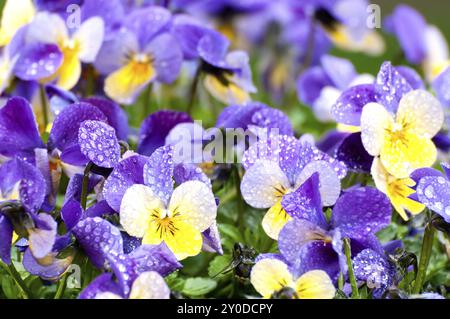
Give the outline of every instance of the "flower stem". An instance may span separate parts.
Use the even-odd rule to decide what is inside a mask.
[[[190,116],[191,115],[193,107],[197,93],[198,84],[201,74],[201,69],[202,71],[201,65],[199,65],[193,79],[189,93],[189,102],[187,110],[187,112]]]
[[[435,231],[431,224],[427,224],[424,232],[418,270],[415,281],[413,289],[413,294],[417,294],[421,292],[423,284],[425,280],[426,274],[432,251],[435,234]]]
[[[352,298],[354,299],[358,299],[360,298],[357,283],[354,272],[353,265],[352,267],[351,252],[350,239],[346,238],[344,240],[344,249],[347,261],[348,269],[348,275],[350,283],[352,290]]]
[[[81,205],[83,209],[84,210],[85,210],[87,205],[87,200],[89,181],[89,174],[93,164],[92,162],[89,162],[84,171],[84,173],[82,183],[81,201]]]
[[[242,196],[240,189],[241,178],[240,177],[238,164],[236,164],[233,169],[234,171],[235,182],[236,194],[237,201],[238,217],[238,226],[239,230],[243,231],[244,229],[244,208]]]
[[[54,299],[61,299],[64,294],[66,286],[67,281],[68,273],[65,273],[58,283],[57,288],[57,290],[55,294]]]
[[[7,271],[14,280],[16,282],[21,294],[22,294],[23,299],[29,299],[33,296],[31,292],[28,288],[25,283],[22,279],[20,275],[15,268],[13,263],[11,262],[8,266],[3,263],[0,260],[0,265]]]
[[[306,71],[313,61],[315,46],[315,38],[317,25],[316,27],[316,21],[312,21],[311,26],[311,28],[308,36],[307,43],[306,53],[302,64],[300,68],[300,73],[298,74],[302,74],[305,70]]]
[[[153,86],[151,82],[147,87],[143,94],[144,94],[143,99],[143,116],[142,121],[146,119],[146,118],[151,112],[151,105],[150,107],[151,100],[151,96],[153,88]]]
[[[48,115],[48,106],[46,94],[45,90],[45,86],[42,84],[41,83],[39,91],[40,93],[40,97],[42,110],[42,114],[44,123],[44,133],[46,130],[49,122]]]

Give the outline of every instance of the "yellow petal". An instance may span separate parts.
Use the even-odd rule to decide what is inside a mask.
[[[131,104],[140,92],[149,82],[153,80],[156,75],[155,70],[150,62],[141,62],[133,60],[107,77],[104,90],[108,96],[117,102],[125,104]]]
[[[269,237],[276,240],[278,239],[278,236],[281,230],[284,226],[291,218],[286,212],[283,208],[281,204],[281,200],[269,209],[265,215],[263,219],[262,224],[263,228]]]
[[[276,259],[267,258],[261,260],[254,265],[251,272],[250,280],[256,291],[260,294],[265,298],[270,298],[272,294],[280,290],[285,287],[291,287],[294,285],[292,276],[288,269],[287,265],[281,261]]]
[[[321,270],[314,270],[306,273],[296,280],[296,288],[297,294],[300,299],[330,299],[334,298],[336,290],[330,278],[327,273]]]
[[[385,143],[380,153],[380,158],[383,165],[390,174],[398,178],[407,178],[411,172],[419,168],[432,166],[436,159],[437,153],[436,147],[430,139],[421,137],[413,133],[405,132],[401,132],[398,136],[395,132],[388,135],[385,141]]]
[[[428,25],[424,31],[425,37],[425,47],[427,48],[426,57],[423,63],[425,74],[427,79],[430,84],[435,77],[439,75],[449,64],[449,50],[446,38],[442,33],[436,26],[432,25]]]
[[[47,78],[42,80],[43,83],[54,81],[52,80],[57,79],[57,86],[63,89],[68,90],[72,89],[78,82],[81,75],[81,63],[78,58],[77,50],[75,49],[62,48],[63,56],[63,62],[59,69],[51,76]]]
[[[389,183],[388,188],[387,194],[396,210],[401,216],[404,220],[408,220],[408,217],[405,211],[405,209],[412,213],[414,216],[420,213],[424,210],[425,206],[422,204],[409,198],[407,198],[415,192],[410,186],[414,186],[415,182],[409,178],[403,179],[395,179]]]
[[[156,244],[162,241],[166,243],[168,247],[174,254],[179,261],[190,256],[194,256],[201,252],[203,240],[200,232],[189,224],[175,218],[172,219],[173,225],[172,232],[169,228],[161,226],[157,221],[153,221],[150,227],[144,237],[142,243],[145,244]]]
[[[19,28],[31,22],[32,21],[36,11],[32,0],[7,0],[5,4],[3,9],[2,18],[0,26],[0,47],[8,44]]]
[[[398,179],[389,174],[382,164],[379,158],[375,158],[372,164],[371,170],[371,174],[375,183],[376,187],[382,192],[387,195],[395,209],[404,220],[408,220],[408,216],[405,210],[406,207],[404,201],[406,199],[405,195],[405,191],[404,186],[408,190],[414,191],[409,188],[410,184],[409,179]],[[412,192],[407,192],[408,197]],[[409,206],[409,202],[407,205]]]
[[[410,131],[420,136],[431,138],[438,133],[442,127],[444,120],[444,113],[443,108],[439,101],[430,93],[424,90],[416,90],[406,94],[400,101],[395,122],[400,123]]]
[[[213,97],[222,102],[226,104],[243,104],[251,100],[249,94],[244,90],[234,83],[225,77],[222,81],[215,76],[211,75],[206,75],[204,80],[204,84],[206,88]]]
[[[2,193],[0,189],[0,201],[14,200],[19,200],[20,198],[19,187],[20,189],[20,182],[17,182],[10,191],[6,193]]]
[[[15,243],[19,238],[19,237],[15,231],[13,232],[12,243]]]
[[[364,106],[361,117],[361,136],[362,142],[365,148],[369,154],[375,156],[379,155],[385,141],[386,130],[392,126],[394,122],[393,118],[388,112],[385,107],[377,103],[370,103]]]
[[[13,65],[10,60],[6,57],[5,57],[0,60],[0,93],[2,93],[9,85],[11,81],[12,77],[12,67]]]
[[[132,186],[126,191],[121,203],[120,212],[120,223],[128,234],[137,237],[142,237],[148,233],[148,230],[152,223],[151,222],[155,215],[159,216],[164,213],[164,204],[153,192],[148,186],[137,184]]]
[[[283,61],[284,60],[279,60],[271,71],[269,81],[270,79],[271,87],[277,90],[281,90],[284,86],[289,77],[290,73],[290,69],[289,64]]]
[[[362,38],[358,39],[352,37],[349,30],[345,26],[341,25],[336,28],[328,32],[329,36],[336,46],[344,50],[356,52],[364,52],[371,55],[379,55],[383,53],[385,49],[385,44],[383,39],[379,33],[373,31],[366,33]]]

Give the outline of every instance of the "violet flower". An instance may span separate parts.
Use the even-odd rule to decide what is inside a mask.
[[[342,240],[348,237],[351,241],[351,252],[354,257],[367,247],[382,254],[383,250],[375,234],[390,223],[391,207],[389,200],[382,192],[370,187],[353,188],[343,193],[334,206],[331,215],[331,220],[327,220],[322,210],[322,197],[319,190],[319,174],[315,173],[294,192],[285,196],[282,201],[281,205],[292,218],[280,232],[278,245],[282,254],[299,274],[314,269],[321,269],[327,272],[332,279],[336,280],[340,272],[346,275],[347,269]]]

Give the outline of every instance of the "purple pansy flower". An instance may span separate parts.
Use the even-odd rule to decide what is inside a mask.
[[[105,268],[120,269],[124,267],[130,268],[127,274],[122,272],[122,277],[116,274],[126,290],[131,279],[130,276],[138,275],[137,271],[159,271],[162,275],[166,275],[180,267],[174,256],[170,252],[164,245],[157,246],[141,245],[133,250],[125,253],[122,234],[116,226],[98,216],[89,217],[93,215],[89,210],[83,211],[81,205],[76,200],[70,200],[63,207],[61,213],[62,218],[69,232],[73,234],[81,247],[89,258],[92,264],[99,269]]]
[[[111,168],[117,164],[120,157],[120,148],[117,135],[120,133],[121,137],[125,138],[128,131],[128,127],[123,120],[124,118],[123,111],[115,104],[99,98],[91,98],[67,106],[60,111],[53,124],[49,139],[49,146],[60,153],[60,157],[62,161],[68,164],[78,166],[82,166],[91,161],[100,167]]]
[[[172,17],[171,13],[163,7],[151,6],[132,11],[125,17],[121,28],[116,31],[111,39],[105,42],[97,58],[95,65],[102,74],[107,75],[104,88],[106,94],[116,102],[124,104],[132,104],[141,91],[151,82],[171,83],[178,77],[183,57],[180,47],[174,37],[169,33]]]
[[[436,77],[432,83],[432,86],[438,98],[442,104],[442,105],[446,107],[450,107],[450,67],[448,67],[438,76]]]
[[[162,110],[152,114],[145,119],[141,125],[139,134],[138,153],[149,156],[158,148],[165,145],[166,141],[166,138],[171,130],[180,123],[192,123],[193,121],[191,117],[187,113],[169,110]]]
[[[385,106],[391,112],[395,113],[398,107],[398,103],[405,94],[414,90],[423,89],[424,85],[415,71],[409,68],[401,66],[397,67],[392,66],[390,62],[385,62],[381,67],[374,84],[365,84],[353,86],[343,92],[331,109],[331,113],[336,121],[345,125],[360,126],[360,121],[363,107],[372,102],[379,103]]]
[[[121,299],[125,298],[130,299],[170,299],[170,290],[163,278],[160,274],[154,271],[147,271],[140,274],[132,283],[129,293],[125,293],[113,279],[112,274],[104,274],[99,276],[87,287],[82,291],[79,297],[81,299]]]
[[[410,6],[402,4],[397,6],[394,10],[391,16],[388,17],[385,22],[386,29],[397,37],[407,59],[410,63],[419,64],[425,59],[426,53],[426,48],[424,47],[425,39],[425,33],[427,26],[425,19],[422,15]]]
[[[279,135],[275,135],[260,141],[250,147],[244,154],[243,165],[246,170],[241,185],[241,190],[244,200],[251,206],[257,208],[270,208],[263,220],[263,228],[270,237],[277,239],[279,231],[290,218],[281,206],[281,202],[285,195],[295,191],[315,172],[319,172],[321,183],[320,190],[325,205],[330,206],[334,204],[340,193],[340,178],[345,177],[347,171],[345,165],[317,149],[307,142],[301,142],[294,137]]]
[[[322,200],[319,188],[319,176],[316,172],[299,188],[294,192],[285,196],[282,201],[282,206],[292,218],[284,227],[280,233],[278,242],[280,251],[289,263],[300,273],[315,269],[321,269],[327,272],[333,280],[336,280],[340,272],[346,274],[347,270],[343,248],[342,238],[351,238],[351,247],[353,256],[366,248],[370,248],[382,254],[382,248],[375,233],[390,224],[391,208],[389,200],[382,192],[370,187],[353,188],[343,193],[334,206],[330,221],[327,221],[322,210]]]
[[[321,65],[315,66],[310,68],[300,75],[297,81],[297,90],[299,98],[302,102],[312,107],[317,118],[322,121],[328,121],[332,120],[331,109],[334,104],[341,94],[345,90],[356,85],[369,84],[373,84],[374,79],[373,76],[366,74],[358,75],[352,63],[348,60],[328,55],[324,55],[321,59]]]
[[[112,293],[116,293],[120,296],[127,296],[131,293],[133,295],[136,280],[140,280],[141,275],[150,272],[154,272],[160,275],[165,276],[181,267],[175,257],[165,245],[163,244],[157,246],[145,245],[140,246],[128,254],[124,253],[122,237],[118,228],[100,217],[82,217],[83,213],[79,204],[75,202],[71,202],[65,206],[63,217],[67,225],[86,253],[95,267],[111,269],[117,280],[116,282],[111,274],[106,274],[101,275],[88,286],[80,295],[80,299],[92,298],[99,293],[108,291]],[[98,283],[101,279],[108,277],[107,289],[105,289],[105,283],[99,287]]]
[[[0,201],[3,207],[0,211],[0,235],[2,239],[0,242],[0,258],[8,264],[10,259],[13,229],[24,238],[27,238],[30,245],[31,252],[36,259],[43,259],[51,250],[55,241],[57,224],[50,214],[42,213],[38,213],[42,208],[47,195],[46,186],[46,182],[41,172],[37,168],[25,161],[18,158],[15,158],[0,165]],[[19,203],[18,207],[15,203]]]
[[[253,93],[257,90],[253,85],[249,63],[249,58],[246,52],[242,51],[237,51],[227,52],[230,44],[227,38],[217,31],[202,26],[191,19],[186,19],[183,15],[174,20],[173,32],[181,44],[186,59],[200,59],[199,69],[204,75],[204,84],[207,90],[218,100],[226,104],[241,104],[250,101],[249,93]]]
[[[8,100],[5,106],[0,109],[0,154],[5,157],[9,158],[18,157],[26,160],[31,163],[35,163],[35,150],[45,148],[44,144],[41,139],[33,112],[31,106],[24,98],[15,97]],[[18,113],[22,116],[17,117]]]
[[[103,189],[103,195],[109,206],[113,208],[116,212],[122,212],[123,198],[129,189],[136,186],[145,186],[145,190],[149,189],[161,200],[168,204],[170,200],[174,185],[182,185],[187,182],[196,182],[195,186],[204,191],[211,191],[211,185],[209,180],[198,166],[181,163],[175,163],[173,159],[173,146],[168,145],[157,149],[150,157],[135,155],[126,158],[119,162],[105,182]],[[208,246],[213,248],[221,254],[221,248],[220,239],[218,236],[215,221],[204,230],[203,237]],[[199,182],[207,187],[200,186]],[[127,213],[130,213],[128,208]],[[131,192],[129,198],[131,199]]]
[[[396,270],[394,265],[390,263],[383,252],[382,254],[369,248],[361,251],[353,258],[352,263],[354,270],[356,279],[365,282],[370,289],[373,289],[373,296],[377,298],[381,298],[384,292],[393,285],[396,278]]]
[[[427,81],[431,82],[443,71],[448,67],[449,54],[447,42],[444,36],[436,26],[428,24],[422,14],[410,6],[405,4],[401,4],[396,7],[391,15],[386,19],[385,24],[386,30],[396,36],[399,41],[401,47],[406,58],[410,63],[423,66]]]
[[[401,177],[405,174],[405,168],[417,159],[412,159],[413,153],[400,159],[406,164],[393,164],[387,163],[385,153],[389,153],[393,143],[385,144],[385,149],[381,152],[376,145],[388,137],[384,133],[375,138],[376,134],[381,133],[383,129],[387,132],[392,132],[392,125],[398,125],[407,134],[412,134],[408,139],[433,137],[442,125],[439,121],[442,115],[439,104],[433,96],[424,91],[424,85],[415,71],[406,67],[393,67],[388,61],[382,64],[374,85],[356,85],[345,91],[333,106],[331,112],[337,122],[352,126],[361,126],[362,113],[365,120],[361,128],[362,132],[359,139],[355,135],[349,136],[352,140],[340,145],[352,145],[339,150],[339,158],[347,163],[353,169],[366,171],[371,157],[380,155],[384,164],[391,174]],[[414,112],[414,114],[422,112],[419,121],[424,121],[423,126],[430,127],[429,131],[435,130],[430,136],[417,129],[404,114],[408,113],[410,118],[413,113],[407,108],[416,108],[421,104],[421,109]],[[431,120],[426,117],[433,108],[436,116]],[[394,174],[393,165],[404,167],[401,173],[397,170]],[[429,151],[430,159],[422,165],[429,165],[433,152]],[[401,121],[403,115],[404,124],[394,122]],[[417,137],[412,135],[416,133],[421,136]],[[421,100],[428,100],[422,104]],[[395,153],[389,156],[397,156]]]
[[[72,254],[68,254],[62,258],[58,256],[60,252],[67,248],[71,243],[70,234],[62,236],[56,236],[52,249],[43,259],[39,260],[33,256],[32,251],[29,246],[25,251],[22,262],[25,269],[31,274],[40,277],[45,280],[54,281],[58,280],[67,270],[72,263],[74,255]]]
[[[244,105],[231,105],[226,107],[219,116],[216,123],[216,127],[219,127],[235,129],[241,128],[245,130],[252,126],[271,129],[272,128],[278,129],[279,134],[293,136],[293,129],[289,119],[282,111],[272,108],[260,102],[251,102]]]
[[[450,173],[450,166],[445,163],[441,163],[441,167],[444,169],[445,175],[434,169],[429,168],[419,169],[412,173],[411,178],[417,181],[416,192],[417,199],[434,212],[443,217],[446,222],[450,223],[450,183],[449,179]]]
[[[34,81],[43,79],[52,75],[61,65],[63,61],[63,55],[59,48],[54,44],[34,43],[26,43],[26,35],[28,27],[24,26],[17,31],[12,39],[3,49],[0,59],[2,81],[0,85],[0,92],[3,92],[9,85],[15,74],[19,79],[27,81]]]
[[[372,55],[379,55],[384,51],[385,45],[381,36],[368,26],[367,21],[367,8],[370,3],[366,0],[359,0],[349,1],[345,0],[327,1],[316,0],[310,1],[295,1],[289,1],[293,9],[301,12],[308,19],[308,23],[312,24],[322,32],[325,32],[331,42],[337,47],[344,50],[362,52]],[[308,32],[314,32],[309,29]]]

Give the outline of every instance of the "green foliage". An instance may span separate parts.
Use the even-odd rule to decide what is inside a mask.
[[[213,279],[197,277],[195,278],[188,278],[185,282],[182,291],[185,295],[192,297],[199,297],[204,296],[215,289],[217,285],[216,281],[212,280]]]

